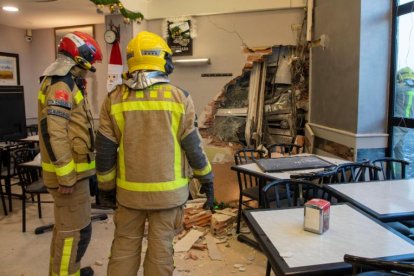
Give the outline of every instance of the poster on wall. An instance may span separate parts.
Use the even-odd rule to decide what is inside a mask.
[[[167,31],[168,35],[167,38],[167,42],[172,51],[174,56],[191,56],[193,49],[193,45],[191,33],[191,20],[171,21],[167,20]]]
[[[19,68],[19,63],[18,54],[0,52],[0,85],[16,86],[21,84],[20,83]]]

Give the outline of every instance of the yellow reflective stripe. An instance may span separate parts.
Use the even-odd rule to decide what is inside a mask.
[[[207,174],[211,172],[211,167],[209,161],[208,163],[203,169],[199,170],[194,169],[193,171],[194,175],[201,176],[207,175]]]
[[[75,165],[77,173],[78,172],[83,172],[93,169],[95,169],[96,165],[94,160],[89,163],[76,163]]]
[[[62,255],[60,270],[60,276],[69,276],[68,269],[69,269],[69,265],[71,254],[73,243],[74,238],[73,237],[69,237],[64,240],[64,243]]]
[[[57,176],[62,176],[66,175],[70,173],[74,170],[75,170],[75,164],[73,160],[72,159],[69,163],[61,167],[58,167],[54,166],[55,171]]]
[[[42,169],[48,172],[53,172],[57,174],[58,176],[62,176],[66,175],[70,173],[74,170],[77,172],[84,172],[95,168],[95,160],[90,163],[76,163],[75,164],[73,160],[66,165],[58,168],[53,165],[54,164],[42,162]]]
[[[180,113],[181,114],[185,113],[184,105],[180,103],[171,102],[167,101],[135,101],[131,102],[124,102],[112,105],[111,108],[111,115],[113,115],[127,111],[135,111],[142,110],[155,111],[162,110]]]
[[[75,95],[74,97],[76,104],[79,104],[84,98],[81,91],[79,90],[78,90]]]
[[[55,172],[55,169],[53,164],[47,163],[42,162],[42,168],[44,171],[51,172]]]
[[[124,89],[122,97],[123,100],[127,99],[129,94],[127,90]]]
[[[158,92],[156,91],[151,90],[150,93],[150,98],[157,98],[158,96]]]
[[[408,103],[406,104],[405,117],[409,118],[410,116],[411,111],[413,103],[413,99],[414,91],[411,90],[406,92],[408,96]]]
[[[174,140],[174,171],[175,179],[177,179],[182,176],[182,162],[181,147],[179,142],[177,138],[179,129],[179,126],[180,120],[182,113],[172,112],[171,129],[171,134]]]
[[[138,98],[144,98],[144,92],[142,91],[136,91],[135,95],[137,99]]]
[[[43,105],[45,101],[45,96],[42,91],[39,91],[38,95],[38,99]]]
[[[190,181],[186,178],[180,178],[174,181],[163,182],[155,183],[148,183],[130,182],[117,178],[117,186],[130,191],[148,192],[169,191],[178,189],[186,185],[188,185],[188,181]]]
[[[112,169],[109,173],[105,174],[97,174],[97,178],[99,182],[107,182],[112,180],[116,178],[116,168]]]
[[[164,94],[164,98],[171,98],[172,96],[172,95],[171,91],[165,91]]]

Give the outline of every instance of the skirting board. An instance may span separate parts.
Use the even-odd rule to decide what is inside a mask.
[[[388,142],[388,133],[379,133],[359,134],[353,133],[346,131],[332,128],[312,123],[308,123],[315,137],[318,137],[341,144],[355,149],[364,149],[383,148],[387,148]]]

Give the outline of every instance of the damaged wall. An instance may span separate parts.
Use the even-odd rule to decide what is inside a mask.
[[[251,147],[256,147],[263,144],[267,145],[275,143],[292,143],[297,134],[303,135],[303,129],[305,121],[305,115],[308,109],[308,69],[309,65],[308,52],[306,46],[277,46],[252,52],[251,48],[243,73],[225,85],[223,89],[205,109],[200,118],[199,125],[204,135],[214,137],[215,143],[224,142],[232,142]]]

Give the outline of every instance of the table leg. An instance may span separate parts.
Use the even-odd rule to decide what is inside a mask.
[[[237,237],[237,240],[244,243],[249,244],[247,245],[251,246],[256,249],[261,251],[261,248],[260,248],[258,243],[254,240],[250,238],[245,235],[241,234],[240,233]]]

